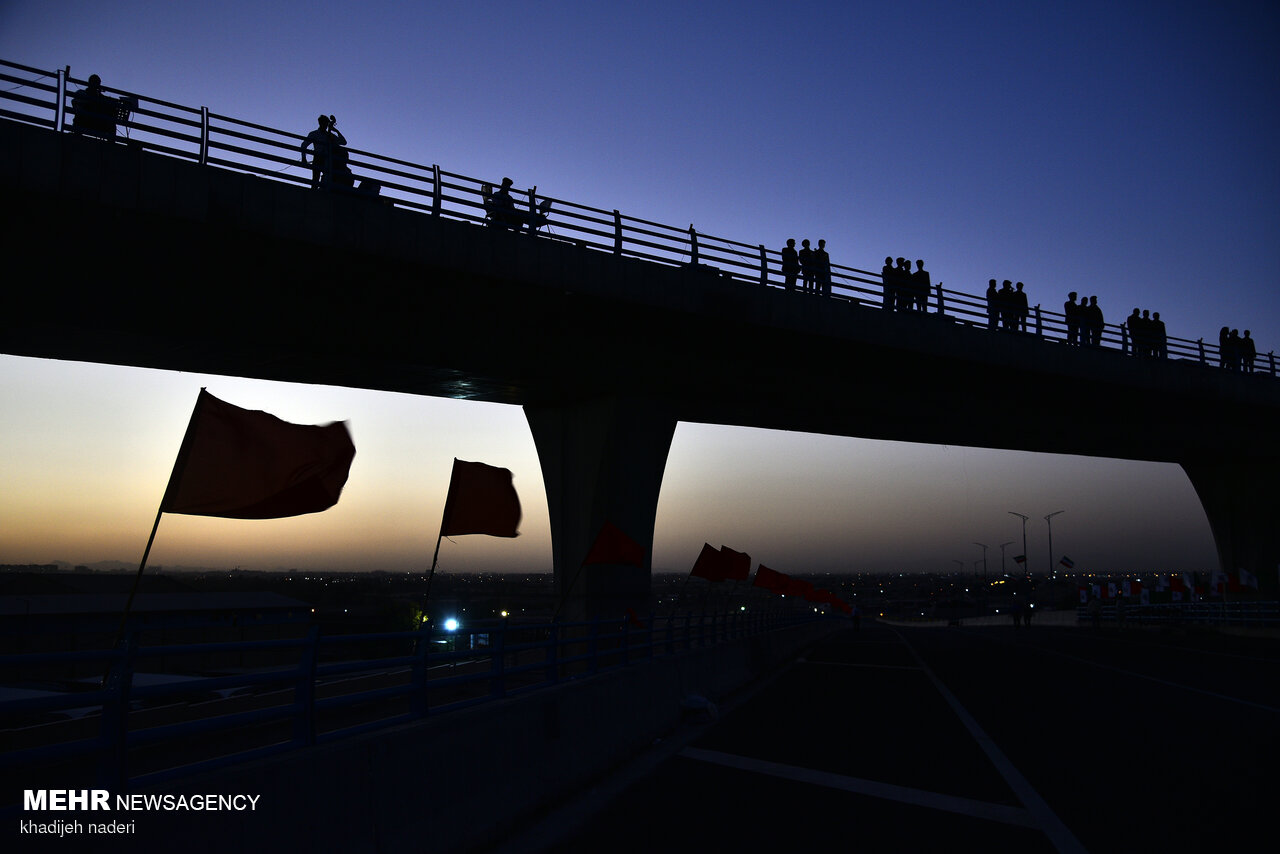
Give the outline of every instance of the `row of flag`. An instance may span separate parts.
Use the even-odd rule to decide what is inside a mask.
[[[336,504],[345,485],[356,452],[345,422],[311,426],[288,423],[266,412],[241,409],[201,390],[161,504],[161,512],[190,515],[248,519],[280,518],[323,511]],[[521,511],[510,470],[455,459],[441,527],[442,536],[477,534],[505,537],[517,537]]]
[[[1139,580],[1129,580],[1100,582],[1078,586],[1079,602],[1084,605],[1092,598],[1107,600],[1123,598],[1143,604],[1150,604],[1153,600],[1157,602],[1194,602],[1231,593],[1240,593],[1249,589],[1258,590],[1258,580],[1256,575],[1242,568],[1236,572],[1213,571],[1207,581],[1199,583],[1191,573],[1157,574],[1150,586]]]
[[[752,585],[778,595],[793,597],[820,604],[828,604],[845,614],[852,614],[851,606],[831,591],[817,588],[810,582],[789,576],[759,564]],[[706,542],[691,571],[691,576],[700,577],[712,582],[735,581],[745,581],[750,577],[751,559],[749,555],[723,546],[718,550]]]

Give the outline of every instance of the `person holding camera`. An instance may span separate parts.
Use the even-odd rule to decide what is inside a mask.
[[[307,135],[301,144],[301,159],[303,164],[312,167],[312,189],[318,188],[326,178],[330,181],[334,180],[340,158],[345,166],[345,153],[341,147],[346,145],[346,141],[341,132],[336,129],[336,117],[320,115],[318,119],[318,127]],[[307,147],[313,148],[312,161],[307,161]]]

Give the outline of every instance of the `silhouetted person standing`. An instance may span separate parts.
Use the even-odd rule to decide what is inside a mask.
[[[1080,343],[1081,319],[1081,307],[1076,304],[1077,292],[1069,292],[1067,300],[1064,304],[1064,313],[1067,330],[1067,344],[1076,345]]]
[[[1158,358],[1167,358],[1167,336],[1165,324],[1161,321],[1159,312],[1154,312],[1150,324],[1153,355]]]
[[[1001,326],[1006,330],[1013,330],[1016,326],[1016,316],[1013,285],[1011,280],[1003,280],[997,296],[997,312],[999,316]]]
[[[823,296],[830,296],[831,286],[831,272],[829,256],[825,249],[825,240],[821,238],[818,242],[818,248],[812,252],[812,256],[815,269],[815,285],[817,293]]]
[[[85,88],[72,95],[72,106],[74,113],[72,130],[78,134],[94,136],[113,142],[116,135],[116,123],[119,101],[105,94],[102,89],[101,80],[96,73],[89,77]]]
[[[802,248],[799,250],[798,255],[801,271],[803,291],[807,293],[812,292],[814,284],[814,273],[815,269],[813,255],[808,238],[802,241]]]
[[[882,305],[885,310],[893,310],[896,306],[895,290],[896,286],[896,274],[892,257],[888,255],[882,268]]]
[[[900,256],[896,260],[895,279],[895,293],[896,309],[906,311],[914,309],[914,300],[912,292],[910,261]]]
[[[1220,329],[1219,338],[1219,360],[1220,368],[1228,369],[1228,359],[1230,346],[1229,337],[1229,328],[1225,326]]]
[[[988,325],[988,329],[992,330],[996,329],[999,323],[999,295],[997,289],[996,279],[993,278],[989,280],[988,288],[985,293],[987,309]]]
[[[1128,331],[1130,351],[1133,355],[1142,355],[1142,342],[1144,338],[1141,330],[1142,322],[1139,309],[1135,307],[1130,315],[1126,320],[1125,325]]]
[[[1253,373],[1256,356],[1256,346],[1254,341],[1251,337],[1250,330],[1245,330],[1240,341],[1241,358],[1242,368],[1245,373]]]
[[[1093,346],[1100,346],[1102,334],[1105,326],[1104,314],[1098,304],[1096,295],[1089,298],[1089,304],[1087,309],[1082,307],[1081,311],[1082,319],[1082,332],[1088,333],[1084,343]]]
[[[1028,299],[1023,289],[1025,285],[1021,282],[1017,282],[1015,292],[1011,298],[1012,300],[1015,317],[1015,328],[1023,332],[1027,331],[1027,322],[1029,314],[1029,308]]]
[[[787,240],[786,246],[781,251],[781,267],[784,278],[784,289],[789,292],[794,291],[796,280],[801,270],[795,243],[795,238]]]
[[[318,119],[318,127],[305,137],[300,146],[302,163],[312,168],[312,189],[317,188],[328,181],[332,180],[338,165],[337,161],[341,158],[344,169],[349,176],[349,171],[346,167],[345,151],[339,152],[339,147],[346,145],[345,137],[336,128],[336,120],[332,115],[328,116],[320,115]],[[312,147],[312,160],[307,162],[307,150]]]
[[[924,267],[923,259],[918,259],[916,263],[917,269],[912,275],[912,290],[916,309],[923,312],[927,311],[929,294],[931,290],[931,280],[930,275]]]

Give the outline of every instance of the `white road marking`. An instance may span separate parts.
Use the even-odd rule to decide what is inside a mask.
[[[1040,829],[1040,822],[1026,809],[922,790],[721,752],[689,747],[679,752],[679,756],[745,771],[764,774],[775,777],[918,806],[946,811],[1012,825]]]

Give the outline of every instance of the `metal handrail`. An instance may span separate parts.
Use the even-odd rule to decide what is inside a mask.
[[[528,191],[527,204],[552,203],[545,236],[630,258],[671,266],[698,265],[740,284],[777,288],[785,287],[779,250],[670,225]],[[293,184],[310,185],[311,175],[286,173],[289,168],[302,169],[299,153],[304,135],[105,86],[102,91],[136,104],[129,120],[120,124],[127,143],[140,149]],[[473,223],[486,223],[480,186],[495,183],[347,146],[350,165],[360,178],[378,181],[381,201],[410,210]],[[0,108],[0,119],[62,129],[75,108],[67,102],[85,82],[70,76],[69,68],[53,72],[0,60],[0,82],[16,85],[0,94],[13,108]],[[831,296],[857,305],[885,310],[880,273],[831,263]],[[991,327],[990,311],[984,297],[944,288],[939,283],[929,295],[927,312],[967,326]],[[1168,359],[1227,367],[1217,342],[1168,336],[1164,349]],[[1031,308],[1023,335],[1065,343],[1068,337],[1065,314],[1037,305]],[[1105,323],[1098,345],[1080,347],[1134,353],[1133,336],[1124,323]],[[1276,377],[1275,353],[1258,353],[1259,371]]]
[[[266,755],[499,699],[624,666],[639,660],[678,655],[687,650],[772,631],[821,618],[808,611],[791,614],[774,611],[696,617],[649,617],[643,630],[601,621],[522,625],[505,620],[476,624],[457,634],[430,629],[321,637],[315,626],[302,638],[145,646],[134,631],[114,649],[0,655],[0,669],[53,664],[72,672],[77,664],[99,662],[110,672],[97,690],[0,702],[0,721],[75,709],[98,709],[95,734],[0,754],[0,768],[36,767],[46,762],[96,756],[97,779],[118,785],[132,780],[139,785],[218,767],[245,755]],[[129,749],[168,744],[246,727],[288,728],[292,736],[271,729],[264,737],[270,744],[253,744],[232,753],[184,763],[180,767],[133,771]],[[145,659],[294,650],[288,662],[241,673],[197,677],[152,685],[134,684]],[[211,712],[208,702],[189,718],[133,728],[129,721],[157,702],[203,701],[216,692],[223,692],[224,710]],[[358,650],[370,644],[390,645],[389,654],[373,658],[351,657],[320,663],[323,649],[337,656],[344,647]],[[368,711],[325,728],[317,724],[317,717],[364,707]],[[371,680],[370,686],[347,691],[330,691],[340,677]],[[455,646],[457,637],[486,638],[486,644],[469,649],[432,650],[439,645]],[[245,693],[266,687],[272,689],[267,695]],[[243,701],[256,703],[257,708],[236,708]]]

